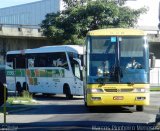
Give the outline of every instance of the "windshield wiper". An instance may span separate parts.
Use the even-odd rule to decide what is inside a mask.
[[[119,83],[120,83],[121,79],[123,76],[122,70],[120,66],[115,66],[117,67],[113,67],[113,70],[111,74],[111,78],[113,78],[113,80]]]
[[[98,77],[96,81],[101,84],[104,84],[106,82],[104,80],[106,79],[102,77],[99,77],[99,79]]]

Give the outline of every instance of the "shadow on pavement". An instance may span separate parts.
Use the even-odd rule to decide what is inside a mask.
[[[77,114],[94,113],[132,113],[132,111],[126,108],[121,107],[117,106],[113,107],[94,107],[92,108],[94,109],[90,110],[84,106],[83,98],[81,97],[76,97],[70,100],[66,100],[66,99],[63,95],[57,96],[49,95],[43,96],[45,95],[37,95],[33,98],[36,100],[37,100],[38,104],[29,105],[19,105],[13,106],[13,108],[17,108],[17,110],[18,111],[9,112],[9,114],[14,114],[14,115],[18,114],[23,115],[35,115],[52,114]],[[18,108],[22,106],[26,107],[24,108],[26,109],[20,110]]]
[[[53,94],[44,95],[38,94],[39,95],[35,95],[33,98],[37,100],[42,100],[43,101],[48,100],[52,101],[63,100],[68,100],[66,101],[71,100],[83,100],[83,96],[73,96],[73,98],[72,99],[68,99],[64,96],[66,95],[51,95]]]
[[[129,109],[121,107],[101,107],[93,108],[93,110],[91,111],[87,109],[84,105],[28,105],[27,107],[26,105],[26,110],[19,111],[21,110],[11,112],[8,114],[12,114],[17,115],[15,114],[24,115],[41,115],[52,114],[50,115],[59,114],[77,114],[94,113],[131,113],[133,112],[129,110]]]

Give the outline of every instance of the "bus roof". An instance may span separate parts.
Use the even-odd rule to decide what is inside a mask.
[[[107,29],[101,29],[89,31],[87,34],[87,36],[145,36],[146,35],[144,31],[142,30],[136,29],[122,28],[109,28]]]
[[[71,52],[75,52],[79,54],[81,54],[83,49],[82,48],[81,46],[75,45],[61,45],[57,46],[45,46],[37,48],[32,49],[18,50],[12,51],[8,51],[7,54],[23,54],[38,53],[43,53],[58,52],[64,52],[66,51]]]
[[[65,46],[73,48],[78,51],[78,53],[82,55],[84,51],[83,48],[83,46],[81,45],[65,45]]]

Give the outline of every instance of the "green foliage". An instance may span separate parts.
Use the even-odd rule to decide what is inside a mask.
[[[136,25],[138,17],[147,10],[143,8],[136,10],[124,6],[124,1],[126,0],[123,0],[121,4],[117,4],[114,0],[96,0],[98,1],[84,0],[88,3],[86,4],[77,4],[73,3],[72,4],[73,0],[66,0],[64,1],[68,3],[67,4],[66,10],[62,11],[63,12],[53,13],[47,14],[45,20],[43,20],[41,26],[43,30],[44,35],[48,37],[54,44],[83,44],[86,34],[89,30],[101,29],[101,28],[122,27],[133,27]],[[71,5],[73,6],[68,6]]]
[[[12,104],[32,104],[33,102],[32,103],[33,98],[32,100],[32,95],[27,91],[23,91],[22,94],[22,96],[14,97],[8,97],[7,103]]]
[[[32,103],[31,100],[33,99],[26,97],[9,97],[7,101],[7,103],[12,104],[31,104]]]
[[[150,91],[160,91],[160,87],[158,86],[156,87],[152,87],[151,86]]]
[[[22,93],[22,97],[24,98],[28,98],[32,99],[32,95],[27,91],[24,90]]]

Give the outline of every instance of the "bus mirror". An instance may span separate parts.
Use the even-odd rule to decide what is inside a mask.
[[[150,64],[150,68],[155,68],[156,56],[155,58],[154,53],[150,53],[150,57],[151,61]]]

